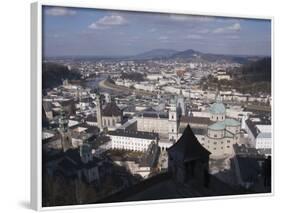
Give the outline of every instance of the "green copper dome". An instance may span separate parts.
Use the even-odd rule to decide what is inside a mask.
[[[217,103],[212,104],[210,108],[210,112],[213,114],[224,114],[226,110],[224,104],[220,102],[215,102]]]

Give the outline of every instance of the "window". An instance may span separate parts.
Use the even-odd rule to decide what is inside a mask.
[[[218,142],[214,142],[214,145],[218,144],[216,143]]]
[[[227,148],[230,148],[230,146],[227,146]]]
[[[216,150],[216,148],[213,148],[213,150]]]
[[[230,143],[230,140],[227,140],[227,143]]]
[[[217,137],[217,134],[214,134],[214,137]]]

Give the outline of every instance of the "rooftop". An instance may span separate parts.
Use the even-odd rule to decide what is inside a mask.
[[[211,153],[207,150],[201,145],[196,137],[193,132],[190,126],[188,124],[187,126],[179,140],[171,147],[168,150],[169,154],[171,152],[178,153],[182,153],[184,157],[184,160],[187,161],[197,159],[199,159],[206,156],[208,157]]]
[[[207,125],[211,123],[210,119],[207,117],[201,117],[185,116],[181,116],[180,118],[180,122],[183,123],[188,123],[193,124],[191,123],[202,124],[207,124]]]
[[[136,138],[149,139],[154,140],[158,138],[159,137],[158,133],[154,133],[142,131],[130,131],[118,129],[114,131],[110,131],[109,130],[108,135],[114,136],[118,136],[127,137]]]
[[[102,111],[102,115],[105,116],[122,116],[122,110],[120,110],[120,109],[116,104],[115,102],[111,102],[109,103],[108,103]]]
[[[168,113],[166,112],[150,111],[144,111],[138,115],[141,116],[149,118],[168,118]]]

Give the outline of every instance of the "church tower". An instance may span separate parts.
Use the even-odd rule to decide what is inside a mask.
[[[178,115],[176,103],[175,99],[174,98],[171,102],[171,104],[169,112],[169,118],[168,122],[169,126],[168,134],[169,136],[169,140],[174,141],[176,141],[178,136]]]
[[[180,93],[177,99],[177,105],[178,115],[181,116],[185,116],[186,114],[186,109],[185,98],[182,93],[182,90],[180,90]]]
[[[96,103],[96,113],[98,126],[100,129],[101,132],[103,128],[102,121],[102,111],[101,98],[99,93],[97,93],[96,100],[97,98]]]
[[[66,117],[65,111],[62,108],[60,112],[59,125],[59,131],[61,138],[61,142],[62,148],[64,152],[73,147],[72,145],[71,134],[68,128],[68,121]]]

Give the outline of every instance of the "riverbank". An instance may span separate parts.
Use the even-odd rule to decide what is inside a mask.
[[[105,79],[106,80],[103,80],[99,82],[99,86],[100,88],[112,90],[118,92],[131,93],[135,93],[137,95],[147,95],[151,96],[152,95],[156,95],[155,93],[146,91],[143,91],[135,89],[122,86],[116,85],[112,83],[111,83]]]

